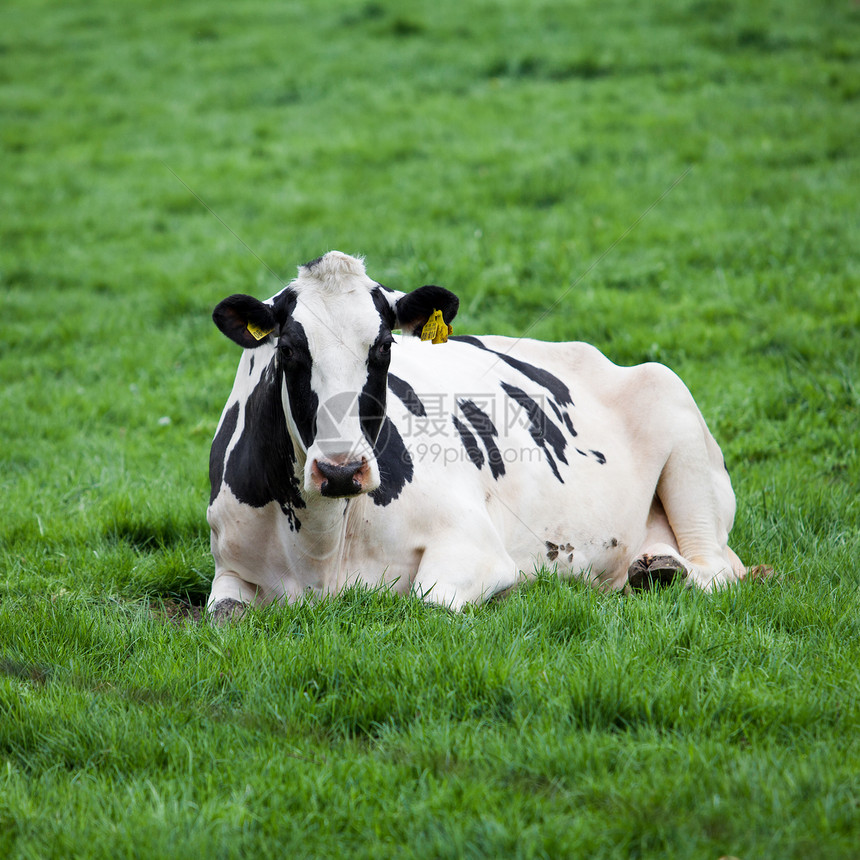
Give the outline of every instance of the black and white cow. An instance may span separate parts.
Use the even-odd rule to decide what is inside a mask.
[[[296,280],[267,302],[238,294],[221,301],[212,316],[221,331],[245,349],[211,449],[209,522],[215,567],[209,610],[337,592],[352,583],[383,584],[457,609],[512,587],[545,565],[612,589],[680,576],[690,584],[709,590],[742,578],[746,569],[727,544],[736,502],[721,453],[688,389],[672,371],[658,363],[619,368],[589,344],[463,336],[439,344],[418,337],[436,310],[448,324],[457,313],[458,297],[439,286],[424,286],[404,295],[370,280],[361,260],[334,251],[300,268]]]

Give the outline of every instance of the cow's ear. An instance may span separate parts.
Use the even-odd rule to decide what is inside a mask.
[[[419,336],[424,326],[435,311],[441,311],[445,322],[449,325],[456,315],[459,307],[459,300],[456,295],[443,287],[432,285],[425,285],[403,295],[397,300],[394,306],[396,317],[396,327],[400,328],[404,334]]]
[[[242,294],[235,294],[221,301],[213,312],[213,320],[221,332],[244,348],[253,349],[265,343],[268,335],[276,329],[277,322],[271,307],[253,297]]]

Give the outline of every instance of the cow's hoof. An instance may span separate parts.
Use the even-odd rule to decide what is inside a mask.
[[[245,613],[249,605],[243,602],[230,598],[226,598],[216,602],[208,611],[208,620],[213,624],[217,626],[222,626],[228,623],[238,621]]]
[[[677,578],[686,578],[688,572],[682,563],[672,556],[666,555],[653,556],[643,555],[633,561],[628,570],[628,583],[631,588],[637,590],[648,590],[654,587],[668,586]]]

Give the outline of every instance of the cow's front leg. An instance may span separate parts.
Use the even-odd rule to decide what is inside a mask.
[[[425,551],[413,584],[413,590],[424,600],[445,606],[455,611],[463,608],[466,604],[484,602],[496,594],[514,586],[520,578],[516,564],[497,539],[491,549],[481,545],[481,541],[477,537],[475,543],[468,545],[461,542],[444,542],[444,548],[430,547]]]
[[[217,573],[213,580],[212,587],[207,603],[207,614],[212,623],[219,625],[241,618],[247,608],[254,600],[257,594],[257,587],[244,580],[233,571],[225,570]]]
[[[207,616],[209,621],[216,626],[221,626],[230,622],[237,621],[242,618],[248,608],[249,604],[238,601],[232,598],[223,598],[208,608]]]

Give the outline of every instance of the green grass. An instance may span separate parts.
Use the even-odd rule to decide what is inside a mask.
[[[860,234],[860,8],[848,2],[697,0],[538,2],[151,3],[9,0],[0,30],[0,857],[498,857],[857,858],[860,841]],[[268,296],[304,261],[332,248],[366,255],[371,276],[402,290],[432,281],[456,290],[463,301],[457,330],[592,341],[618,363],[664,360],[687,381],[726,454],[740,505],[732,542],[744,561],[774,564],[780,576],[708,597],[674,588],[629,599],[546,576],[508,600],[453,615],[416,602],[359,590],[332,600],[255,612],[228,630],[167,620],[181,604],[204,601],[212,571],[205,517],[208,448],[238,357],[209,321],[210,308],[232,291]]]

